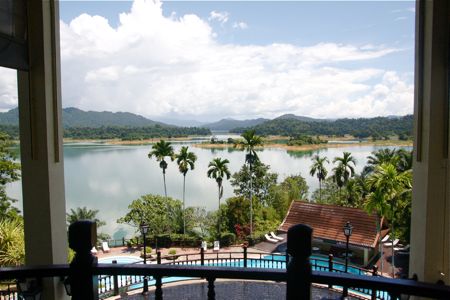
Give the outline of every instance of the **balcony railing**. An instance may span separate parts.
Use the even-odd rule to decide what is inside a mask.
[[[166,264],[96,264],[96,260],[90,255],[91,240],[89,236],[73,233],[83,226],[92,226],[91,223],[82,222],[69,233],[71,244],[77,254],[71,265],[57,265],[37,267],[28,266],[13,268],[1,268],[0,273],[0,281],[14,279],[35,278],[39,279],[49,277],[69,278],[74,299],[90,300],[98,298],[98,278],[105,276],[111,276],[109,282],[113,282],[113,288],[119,286],[115,279],[124,276],[134,276],[139,279],[145,276],[151,276],[155,282],[154,294],[156,299],[163,300],[163,277],[174,277],[202,278],[208,282],[208,299],[215,299],[215,280],[219,278],[228,279],[255,280],[267,281],[286,282],[286,299],[310,299],[312,283],[330,287],[346,287],[352,290],[364,291],[369,299],[399,299],[404,295],[411,295],[436,299],[450,299],[450,286],[418,282],[414,280],[392,279],[382,277],[323,271],[321,267],[314,271],[310,260],[311,250],[311,229],[303,225],[294,226],[288,233],[288,244],[289,262],[286,269],[241,267],[208,266],[204,257],[202,265],[191,265],[188,259],[177,262],[168,260]],[[80,230],[86,233],[90,230]],[[161,263],[160,255],[157,261]],[[218,260],[210,262],[214,264]]]

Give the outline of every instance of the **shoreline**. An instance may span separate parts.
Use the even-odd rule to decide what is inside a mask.
[[[353,146],[357,147],[366,146],[407,146],[413,146],[413,141],[365,141],[358,143],[348,143],[344,142],[340,143],[331,143],[319,144],[296,146],[291,146],[284,144],[269,143],[262,146],[256,147],[256,149],[284,149],[288,151],[307,151],[323,149],[330,148],[339,148]],[[201,148],[206,149],[232,149],[235,147],[231,144],[209,144],[194,144],[193,147]]]
[[[336,138],[335,141],[339,141],[339,143],[330,143],[320,144],[304,145],[300,146],[296,145],[290,146],[286,144],[274,143],[270,141],[284,139],[286,137],[270,137],[267,144],[257,147],[257,149],[283,149],[287,151],[307,151],[330,148],[339,148],[353,146],[357,147],[364,146],[400,146],[398,147],[407,146],[413,146],[413,141],[388,140],[386,141],[363,141],[358,143],[345,141],[351,141],[347,138]],[[161,140],[161,138],[151,138],[153,139],[122,141],[124,140],[114,139],[103,140],[95,139],[64,139],[64,144],[74,144],[91,143],[109,145],[151,145]],[[235,148],[233,144],[223,144],[201,143],[194,143],[190,146],[205,149],[231,149]],[[163,139],[167,141],[174,141],[179,142],[184,141],[188,141],[192,142],[199,138],[199,136],[191,136],[189,137],[182,137]]]

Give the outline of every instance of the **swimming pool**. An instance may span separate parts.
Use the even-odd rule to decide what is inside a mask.
[[[286,257],[283,255],[266,255],[259,258],[247,258],[247,267],[252,268],[285,269],[286,267]],[[244,259],[205,259],[204,264],[206,266],[229,267],[244,267]],[[119,288],[126,287],[131,290],[134,289],[142,288],[143,284],[143,276],[119,276],[118,281]],[[99,263],[111,263],[115,260],[119,264],[142,264],[144,259],[134,256],[113,256],[115,257],[110,257],[99,259]],[[313,270],[329,271],[328,270],[329,265],[327,257],[323,256],[313,255],[311,258],[311,263]],[[100,277],[101,283],[99,286],[101,293],[107,292],[113,288],[112,277],[110,276]],[[333,271],[338,272],[345,272],[345,266],[342,261],[335,259],[333,266]],[[164,277],[162,283],[166,283],[194,279],[189,277]],[[349,273],[361,275],[366,275],[366,273],[360,268],[351,265],[347,268]],[[200,261],[182,262],[174,261],[170,264],[181,265],[200,265]],[[148,281],[149,285],[154,285],[155,281],[151,276]]]

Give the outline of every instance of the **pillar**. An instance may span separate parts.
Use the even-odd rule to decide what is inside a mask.
[[[413,169],[413,188],[412,209],[410,275],[417,274],[419,280],[434,283],[440,280],[450,285],[449,275],[450,271],[450,240],[450,216],[449,189],[450,185],[449,166],[449,87],[448,83],[449,65],[449,43],[450,7],[449,2],[442,0],[421,0],[416,3],[416,43],[415,102],[414,106],[415,126],[415,137]]]
[[[45,265],[67,263],[67,242],[63,160],[61,114],[60,66],[59,47],[59,24],[58,1],[54,0],[28,0],[27,5],[29,71],[18,71],[20,142],[22,173],[23,209],[24,220],[26,261],[27,265]],[[65,299],[64,288],[59,278],[44,280],[43,299]]]

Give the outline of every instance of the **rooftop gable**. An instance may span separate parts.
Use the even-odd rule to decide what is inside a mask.
[[[373,214],[369,214],[362,209],[337,206],[333,205],[311,203],[300,201],[293,201],[284,220],[278,229],[286,233],[290,227],[297,224],[305,224],[313,228],[313,238],[330,240],[343,243],[347,241],[342,229],[348,220],[353,225],[353,231],[350,240],[350,244],[356,246],[372,248],[376,246],[378,237],[377,232],[377,217]]]

